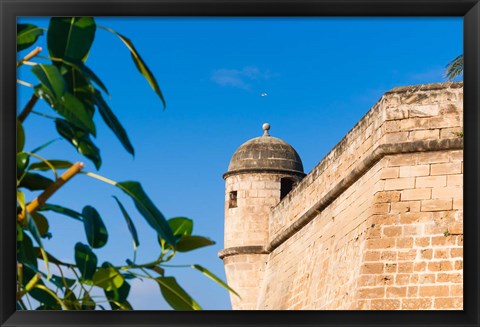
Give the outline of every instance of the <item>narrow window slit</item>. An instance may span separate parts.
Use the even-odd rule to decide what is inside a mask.
[[[283,199],[293,188],[295,183],[294,180],[293,180],[289,178],[282,178],[281,180],[280,199]]]
[[[229,194],[229,208],[236,208],[237,206],[237,191],[231,191]]]

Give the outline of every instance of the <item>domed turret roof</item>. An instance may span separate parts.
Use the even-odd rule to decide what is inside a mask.
[[[230,175],[238,173],[261,172],[284,172],[304,176],[303,164],[298,154],[293,147],[284,141],[275,137],[270,136],[268,132],[271,126],[267,123],[263,125],[264,132],[263,136],[254,138],[244,143],[239,147],[231,158],[227,173],[224,174],[224,178]]]

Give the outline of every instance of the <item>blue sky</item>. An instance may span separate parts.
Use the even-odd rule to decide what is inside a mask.
[[[112,28],[130,38],[156,77],[167,101],[167,109],[163,110],[159,99],[136,69],[127,50],[119,39],[104,30],[97,30],[96,38],[87,62],[107,86],[112,97],[107,101],[125,127],[135,148],[135,159],[128,154],[97,115],[95,119],[98,131],[95,142],[100,149],[103,161],[99,174],[117,181],[135,180],[141,182],[146,191],[166,217],[184,216],[194,219],[194,234],[212,237],[218,244],[187,254],[178,254],[172,264],[200,263],[224,279],[223,265],[216,253],[223,248],[224,173],[236,148],[248,139],[262,135],[261,124],[268,121],[271,125],[270,134],[289,142],[301,156],[306,172],[310,171],[377,101],[387,91],[392,87],[444,81],[444,66],[462,52],[462,18],[97,18],[97,24]],[[95,206],[105,220],[110,236],[107,246],[95,251],[101,262],[106,260],[120,264],[132,256],[132,242],[122,216],[111,195],[119,197],[134,220],[140,235],[138,262],[155,260],[159,250],[155,234],[136,211],[131,201],[115,188],[84,176],[77,176],[49,201],[80,211],[86,205]],[[187,268],[167,269],[204,309],[231,309],[227,292],[196,271]],[[47,250],[62,259],[73,262],[74,244],[78,241],[86,242],[83,227],[79,222],[54,214],[49,214],[53,239],[44,242]],[[168,309],[155,283],[133,282],[129,300],[136,309]],[[58,136],[50,120],[31,114],[25,122],[27,134],[26,150],[30,150]],[[94,165],[81,156],[65,141],[58,141],[38,154],[50,159],[68,158],[72,161],[84,161],[88,171],[95,171]],[[18,107],[23,108],[31,94],[31,89],[20,85],[18,89]],[[19,78],[31,83],[35,82],[28,66],[19,69]],[[48,20],[44,18],[23,18],[19,20],[47,28]],[[43,102],[34,109],[47,114],[53,113]],[[45,36],[38,41],[45,48]]]

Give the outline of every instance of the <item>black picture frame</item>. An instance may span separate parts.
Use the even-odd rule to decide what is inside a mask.
[[[2,216],[0,220],[1,259],[0,274],[0,326],[210,326],[265,326],[269,325],[288,326],[355,326],[359,325],[426,326],[480,326],[479,282],[479,267],[480,231],[478,222],[479,216],[479,174],[480,100],[480,0],[257,0],[100,0],[96,1],[64,0],[0,0],[1,26],[0,62],[1,66],[0,97],[1,101],[0,116],[1,149],[0,156],[0,205]],[[128,312],[106,311],[85,312],[49,311],[15,311],[15,224],[13,219],[7,219],[15,214],[15,159],[16,57],[16,16],[463,16],[464,22],[464,177],[464,244],[464,310],[458,311],[250,311],[215,311],[193,312],[165,311],[136,311]]]

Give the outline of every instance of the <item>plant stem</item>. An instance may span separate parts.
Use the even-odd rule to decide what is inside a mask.
[[[54,120],[58,118],[50,115],[49,115],[33,110],[32,109],[31,113],[43,117]]]
[[[33,288],[35,287],[38,282],[41,278],[41,275],[38,273],[34,275],[34,276],[26,285],[24,289],[18,293],[17,292],[17,296],[16,300],[18,301],[27,293]]]
[[[17,64],[17,68],[24,64],[24,62],[28,61],[39,54],[42,50],[42,48],[41,47],[37,47],[34,49],[29,53],[20,61]]]
[[[78,162],[73,165],[66,171],[53,183],[48,187],[46,188],[44,192],[27,205],[25,210],[18,216],[19,223],[23,221],[25,217],[25,211],[32,213],[36,211],[38,207],[45,203],[53,194],[69,180],[73,177],[80,172],[80,171],[84,166],[83,162]]]
[[[30,99],[23,110],[18,117],[19,121],[23,123],[24,121],[33,109],[33,108],[38,100],[39,98],[34,94],[33,93]]]

